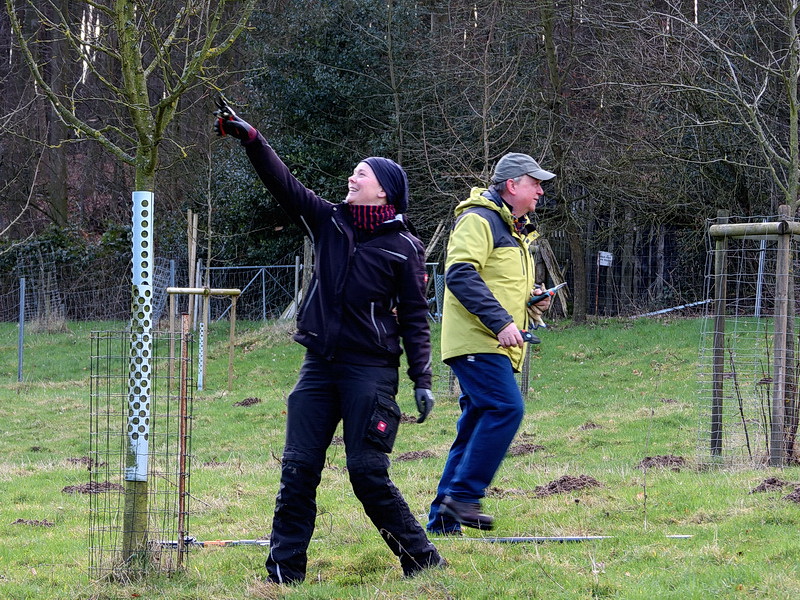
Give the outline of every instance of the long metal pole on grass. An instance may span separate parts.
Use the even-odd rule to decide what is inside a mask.
[[[561,543],[596,541],[615,538],[614,536],[594,535],[574,536],[523,536],[501,537],[467,537],[457,536],[443,537],[437,542],[449,541],[453,542],[476,541],[487,543],[544,543],[548,542]],[[269,540],[261,539],[221,540],[209,540],[201,541],[191,537],[186,537],[182,543],[187,546],[208,547],[260,546],[269,546]],[[175,541],[163,541],[158,545],[169,548],[177,548],[181,543],[180,539]],[[688,534],[665,535],[669,539],[691,539],[694,535]]]
[[[462,541],[478,541],[488,543],[537,543],[554,542],[559,543],[574,542],[595,541],[613,538],[613,536],[524,536],[502,537],[456,537],[451,539]]]
[[[457,536],[441,538],[440,542],[445,540],[454,542],[473,541],[488,543],[540,543],[551,542],[560,543],[575,542],[596,541],[613,538],[613,536],[589,536],[529,536],[507,537],[463,537]],[[176,547],[187,546],[210,547],[257,546],[269,546],[269,540],[246,539],[242,540],[208,540],[202,541],[190,538],[161,542],[161,547]],[[679,537],[677,536],[666,536],[670,537]],[[683,537],[692,537],[690,536],[679,536]]]

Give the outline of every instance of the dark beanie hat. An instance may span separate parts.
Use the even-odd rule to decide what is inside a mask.
[[[387,202],[395,207],[396,213],[401,214],[406,213],[408,208],[408,183],[406,174],[402,167],[392,160],[387,158],[379,157],[370,157],[362,160],[370,166],[375,174],[378,181],[387,195]]]

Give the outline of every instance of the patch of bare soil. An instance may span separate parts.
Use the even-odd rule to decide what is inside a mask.
[[[229,464],[227,462],[223,462],[214,460],[212,461],[207,461],[203,463],[203,466],[212,468],[221,467],[227,466]]]
[[[15,525],[24,525],[44,527],[53,527],[55,524],[48,521],[46,519],[42,520],[36,520],[22,519],[20,518],[10,524]]]
[[[250,406],[263,402],[260,398],[255,397],[249,397],[233,404],[233,406],[241,406],[243,407]]]
[[[590,476],[586,475],[574,476],[565,475],[558,479],[553,481],[545,485],[534,488],[534,495],[541,498],[556,494],[579,490],[592,487],[601,487],[600,482]]]
[[[409,415],[405,413],[401,413],[401,417],[400,422],[403,423],[416,423],[417,421],[417,417],[412,415]]]
[[[793,485],[788,482],[775,477],[769,477],[761,482],[761,483],[750,491],[750,494],[773,491],[781,491],[785,486]]]
[[[62,489],[62,493],[79,493],[83,494],[102,493],[110,491],[119,491],[124,492],[123,486],[106,481],[101,483],[91,482],[75,486],[67,486]]]
[[[397,455],[394,459],[395,462],[400,461],[410,461],[419,460],[427,458],[432,458],[436,457],[436,454],[430,451],[424,450],[426,451],[413,451],[404,453]]]
[[[331,445],[336,446],[344,446],[344,440],[342,436],[334,436],[331,441]]]
[[[578,427],[579,430],[587,430],[602,429],[602,426],[599,425],[591,421],[589,421]]]
[[[531,454],[537,451],[541,451],[545,449],[545,447],[541,445],[530,443],[522,443],[520,444],[516,444],[510,447],[508,454],[510,456],[518,456]]]
[[[660,398],[659,401],[666,404],[677,404],[678,400],[671,398]]]
[[[685,458],[679,456],[669,455],[659,455],[661,456],[645,457],[637,466],[642,469],[653,468],[669,468],[676,472],[680,471],[680,467],[686,466],[687,462]]]
[[[784,498],[785,499],[796,503],[800,503],[800,487],[797,487],[796,489]]]

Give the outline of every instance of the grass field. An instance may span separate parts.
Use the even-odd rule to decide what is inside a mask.
[[[501,598],[796,598],[800,587],[800,505],[786,497],[800,484],[799,469],[707,469],[700,460],[697,358],[701,324],[698,320],[613,320],[578,326],[561,323],[542,333],[531,362],[527,412],[517,438],[483,505],[498,521],[492,536],[608,536],[600,540],[569,543],[501,543],[486,541],[489,535],[467,530],[468,538],[435,539],[450,566],[407,580],[365,516],[348,485],[342,446],[332,445],[318,496],[317,529],[311,544],[308,582],[286,589],[262,583],[265,546],[192,549],[185,572],[124,585],[91,581],[88,574],[89,499],[62,489],[87,482],[87,468],[72,460],[89,452],[89,331],[124,326],[120,324],[71,324],[67,333],[33,334],[26,338],[24,383],[17,383],[17,333],[13,323],[0,326],[0,599],[162,599]],[[190,533],[198,539],[252,539],[268,536],[278,482],[286,399],[303,355],[285,324],[239,323],[234,384],[227,393],[227,324],[212,328],[205,389],[194,396],[193,415]],[[458,413],[457,399],[447,393],[447,372],[437,366],[435,411],[426,423],[403,422],[393,456],[392,476],[420,521],[424,519],[452,438]],[[404,414],[415,415],[412,387],[405,381],[398,399]],[[759,493],[750,492],[771,477],[787,483]],[[261,401],[236,407],[245,398]]]

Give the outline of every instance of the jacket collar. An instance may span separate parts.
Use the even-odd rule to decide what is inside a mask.
[[[505,207],[511,213],[511,207],[508,203],[504,201],[500,194],[496,192],[496,190],[490,188],[485,190],[482,195],[490,200],[496,204],[499,208]]]
[[[527,214],[518,218],[514,216],[511,207],[495,190],[490,188],[485,190],[481,195],[494,203],[514,228],[519,233],[525,235],[529,234],[535,231],[535,227],[531,221]]]

